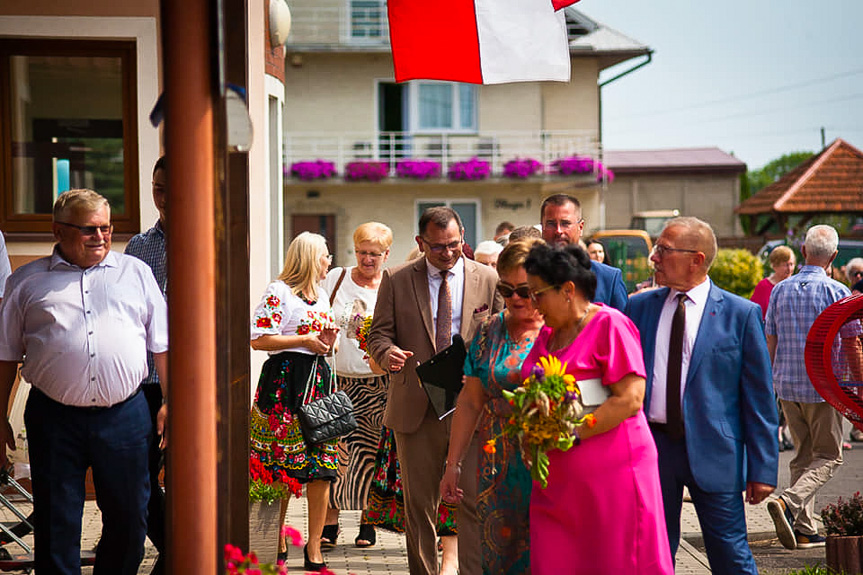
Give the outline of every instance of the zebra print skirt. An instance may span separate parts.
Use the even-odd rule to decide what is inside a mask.
[[[338,443],[339,463],[338,477],[330,490],[330,508],[345,510],[362,510],[366,507],[375,467],[375,459],[381,432],[386,401],[389,376],[383,375],[378,377],[366,378],[355,378],[338,376],[337,380],[339,389],[344,390],[351,399],[355,418],[359,426],[354,431],[340,438]]]

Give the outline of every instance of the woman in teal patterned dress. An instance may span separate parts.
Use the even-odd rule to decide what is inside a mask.
[[[482,564],[484,574],[525,574],[530,572],[529,537],[529,504],[532,481],[528,470],[522,461],[518,444],[514,440],[501,436],[503,424],[510,415],[511,408],[500,392],[504,389],[511,390],[521,384],[520,368],[542,326],[542,322],[529,297],[526,274],[523,264],[531,248],[543,241],[536,238],[527,238],[508,245],[499,256],[497,268],[500,278],[498,289],[506,303],[506,310],[493,317],[478,331],[471,344],[465,364],[465,385],[459,396],[452,427],[446,470],[441,483],[441,494],[445,501],[455,503],[461,499],[462,492],[457,486],[463,458],[476,428],[479,432],[479,444],[486,447],[479,452],[477,512],[482,530]],[[497,439],[496,445],[486,445],[490,439]]]

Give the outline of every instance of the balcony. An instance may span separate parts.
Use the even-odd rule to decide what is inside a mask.
[[[329,135],[319,133],[289,133],[285,140],[285,165],[288,171],[292,163],[319,160],[334,162],[337,174],[344,174],[345,165],[352,162],[379,161],[389,164],[390,176],[394,175],[396,166],[400,160],[431,160],[441,164],[441,173],[444,178],[453,163],[477,158],[489,162],[491,169],[491,177],[501,177],[506,163],[517,158],[531,158],[541,162],[545,169],[538,176],[551,178],[550,169],[553,160],[575,156],[599,160],[599,147],[595,131],[502,131],[471,134],[422,134],[402,132],[360,133],[341,133]],[[601,176],[598,161],[594,176]]]
[[[313,4],[308,0],[298,0],[297,4],[292,6],[292,31],[287,42],[287,49],[292,52],[313,51],[389,51],[389,31],[385,0],[315,0]]]

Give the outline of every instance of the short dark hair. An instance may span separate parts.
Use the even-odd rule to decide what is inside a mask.
[[[515,229],[515,225],[509,221],[503,221],[496,227],[495,231],[495,235],[498,235],[508,231],[510,232]]]
[[[573,196],[566,194],[555,194],[544,199],[541,205],[540,218],[541,223],[544,216],[544,211],[547,205],[562,206],[571,203],[577,208],[580,215],[581,207],[579,200]]]
[[[426,209],[421,216],[419,223],[419,234],[423,235],[427,229],[430,223],[440,228],[446,228],[451,221],[455,220],[460,232],[464,229],[460,218],[457,212],[450,207],[442,206],[434,206]]]
[[[597,282],[595,273],[591,270],[591,261],[587,253],[576,244],[572,244],[560,247],[551,247],[546,244],[540,244],[531,249],[524,264],[526,272],[530,275],[538,276],[549,285],[559,286],[569,281],[592,302],[595,296]]]
[[[166,156],[162,154],[157,160],[154,165],[153,172],[154,177],[156,173],[159,169],[167,170],[167,165]]]

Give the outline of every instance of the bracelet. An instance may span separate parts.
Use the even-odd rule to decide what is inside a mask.
[[[455,463],[448,461],[447,460],[445,464],[447,468],[448,467],[455,466],[461,473],[462,467],[462,463],[460,462],[455,462]]]

